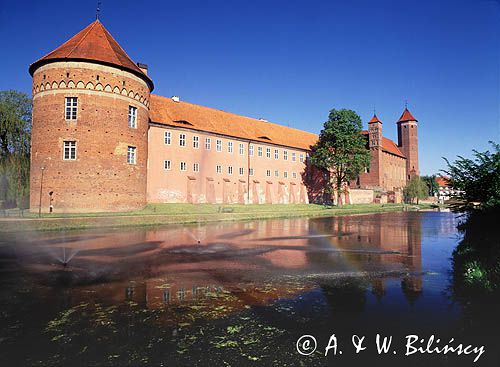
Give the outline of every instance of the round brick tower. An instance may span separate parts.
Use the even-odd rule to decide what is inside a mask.
[[[129,210],[142,208],[146,203],[147,155],[150,93],[154,84],[146,74],[146,65],[137,66],[127,55],[100,22],[96,20],[62,45],[30,66],[29,71],[33,78],[33,106],[30,183],[30,211],[55,212],[92,212]]]

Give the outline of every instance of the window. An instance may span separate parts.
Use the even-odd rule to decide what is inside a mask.
[[[169,131],[165,131],[164,134],[164,144],[167,145],[171,145],[171,132]]]
[[[254,146],[250,144],[249,147],[249,155],[252,156],[254,155]]]
[[[128,115],[128,127],[131,128],[137,128],[137,108],[132,106],[129,106]]]
[[[288,172],[286,171],[284,171],[283,176],[284,174],[284,178],[288,178]]]
[[[193,148],[198,149],[199,147],[199,137],[197,136],[193,136]]]
[[[211,138],[206,138],[205,141],[205,148],[206,150],[210,150],[211,148]]]
[[[187,146],[186,145],[186,135],[184,134],[180,134],[179,137],[179,145],[183,147]]]
[[[164,169],[167,170],[171,170],[171,161],[169,160],[164,160]]]
[[[279,153],[278,149],[275,149],[274,152],[274,158],[275,160],[279,159]]]
[[[244,168],[239,168],[239,175],[242,176],[244,175]]]
[[[275,177],[279,177],[279,171],[277,170],[275,170]]]
[[[258,156],[261,157],[263,156],[263,148],[259,146],[258,149]]]
[[[228,142],[228,153],[233,153],[233,142]]]
[[[218,139],[216,141],[216,150],[217,152],[221,152],[222,150],[222,141]]]
[[[293,151],[291,155],[292,157],[292,161],[295,162],[296,160],[296,153],[294,152]]]
[[[288,159],[288,152],[289,151],[285,150],[283,152],[283,158],[286,162]]]
[[[128,146],[127,155],[127,163],[132,165],[135,164],[136,164],[136,147],[130,146]]]
[[[76,97],[66,97],[65,100],[65,119],[68,120],[77,120],[77,114],[78,98]]]
[[[64,141],[63,158],[65,160],[76,160],[76,141]]]
[[[299,157],[300,162],[304,162],[304,154],[301,153]]]
[[[232,166],[228,166],[228,174],[231,175],[233,174],[233,167]]]
[[[295,180],[297,178],[297,174],[298,173],[294,172],[293,171],[292,176]]]
[[[193,171],[195,172],[199,172],[199,163],[194,163],[193,166]]]
[[[185,162],[180,162],[180,171],[187,171],[187,163]]]
[[[254,170],[255,169],[251,168],[249,170],[249,176],[253,176],[254,174]]]
[[[266,148],[266,156],[267,158],[271,158],[271,150],[270,148]]]
[[[216,167],[216,171],[218,174],[222,173],[222,167],[221,165],[217,165]]]
[[[266,176],[269,177],[271,176],[271,170],[266,170]]]
[[[239,143],[239,153],[240,155],[244,155],[244,145],[241,143]]]

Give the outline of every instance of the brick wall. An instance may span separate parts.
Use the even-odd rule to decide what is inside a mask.
[[[52,202],[55,212],[90,212],[127,210],[141,208],[146,204],[147,146],[149,91],[147,84],[141,79],[130,73],[110,67],[81,62],[57,62],[40,67],[35,72],[33,78],[33,123],[31,152],[30,195],[30,207],[32,211],[38,211],[42,167],[46,168],[43,172],[42,211],[47,213],[50,203],[49,192],[53,191]],[[76,122],[65,120],[65,97],[78,97],[78,116]],[[63,144],[64,140],[77,141],[77,160],[63,160]],[[128,128],[128,109],[130,105],[136,107],[138,112],[137,128]],[[127,164],[127,146],[134,146],[137,150],[136,165]]]

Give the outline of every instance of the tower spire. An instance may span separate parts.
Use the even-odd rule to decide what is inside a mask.
[[[101,1],[97,1],[96,12],[96,20],[99,20],[100,12]]]

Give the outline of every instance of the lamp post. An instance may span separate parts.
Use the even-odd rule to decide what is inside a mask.
[[[39,203],[39,217],[41,217],[41,213],[42,199],[43,179],[43,176],[45,167],[42,166],[41,169],[41,177],[40,186]]]

